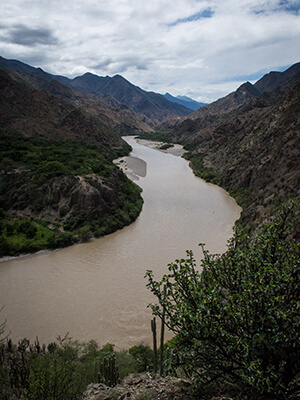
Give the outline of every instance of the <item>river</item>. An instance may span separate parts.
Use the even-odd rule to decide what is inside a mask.
[[[156,279],[160,279],[168,270],[167,264],[177,259],[185,257],[187,250],[193,250],[197,261],[202,255],[198,243],[205,243],[208,250],[212,253],[225,252],[227,240],[232,236],[232,228],[241,211],[234,200],[222,188],[209,184],[194,176],[186,161],[180,157],[157,150],[139,143],[132,137],[125,138],[133,148],[131,155],[133,164],[138,166],[138,174],[131,175],[143,190],[144,205],[141,214],[133,224],[110,235],[81,244],[55,251],[41,253],[0,263],[0,309],[3,304],[4,308],[0,313],[0,323],[6,318],[6,331],[15,342],[25,336],[33,341],[37,335],[41,343],[49,343],[55,341],[58,335],[63,336],[68,332],[70,337],[82,341],[95,339],[100,346],[108,342],[115,344],[117,349],[129,348],[139,344],[150,345],[152,338],[150,323],[151,312],[147,305],[156,298],[146,289],[145,271],[149,269],[153,270]],[[126,164],[130,167],[130,158]]]

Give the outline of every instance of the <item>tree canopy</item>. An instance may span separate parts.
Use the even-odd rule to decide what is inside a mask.
[[[177,260],[169,265],[169,274],[164,275],[161,281],[155,281],[152,271],[147,271],[148,286],[158,299],[158,304],[151,305],[154,314],[161,317],[164,308],[167,326],[176,334],[176,345],[173,350],[172,361],[174,367],[182,367],[196,377],[200,386],[215,386],[221,382],[242,388],[254,396],[261,395],[279,398],[284,398],[299,389],[300,361],[300,334],[299,330],[300,302],[300,284],[299,280],[300,258],[300,245],[289,239],[289,234],[297,222],[296,218],[299,208],[295,202],[284,207],[278,216],[251,239],[244,234],[236,232],[229,242],[227,252],[222,255],[212,255],[202,246],[204,257],[198,269],[192,252],[187,252],[187,259]]]

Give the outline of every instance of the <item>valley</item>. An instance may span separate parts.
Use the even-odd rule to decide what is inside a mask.
[[[59,247],[112,232],[134,221],[141,211],[143,202],[139,188],[128,180],[111,162],[118,157],[128,155],[131,147],[121,139],[121,135],[128,133],[152,140],[162,140],[171,144],[180,143],[186,148],[185,157],[196,175],[225,189],[237,199],[243,210],[239,224],[251,231],[270,219],[283,203],[292,199],[300,200],[299,169],[299,97],[300,63],[281,73],[271,72],[253,85],[249,81],[227,96],[192,112],[160,95],[146,92],[130,83],[120,76],[103,78],[88,73],[72,80],[61,76],[55,76],[17,61],[0,58],[1,142],[2,171],[1,176],[2,232],[1,255],[10,255],[52,247]],[[26,238],[22,232],[24,224],[31,227],[31,237]],[[293,236],[299,237],[298,229]]]
[[[300,63],[292,65],[285,71],[266,74],[255,83],[245,82],[233,92],[210,104],[198,103],[184,97],[148,92],[132,84],[120,75],[102,77],[89,73],[71,79],[49,73],[21,62],[0,57],[0,312],[4,322],[0,321],[0,387],[6,399],[26,397],[26,393],[33,393],[38,400],[42,389],[47,395],[65,389],[65,379],[71,382],[62,398],[79,398],[88,383],[106,379],[100,373],[100,362],[114,359],[121,366],[123,379],[130,371],[146,372],[148,379],[155,366],[154,316],[162,319],[169,328],[162,339],[162,352],[169,375],[184,377],[178,380],[206,399],[227,398],[296,399],[299,386],[299,304],[300,98]],[[148,399],[154,392],[135,393],[126,388],[124,395],[105,387],[104,396]],[[92,385],[86,399],[95,399],[100,385]],[[161,398],[167,378],[156,387],[157,399]],[[10,339],[19,345],[14,345],[3,336],[8,330]],[[139,363],[143,351],[145,358],[142,368]],[[141,374],[135,382],[138,386],[144,378]]]

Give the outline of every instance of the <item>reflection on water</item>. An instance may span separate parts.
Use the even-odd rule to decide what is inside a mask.
[[[133,148],[132,156],[147,163],[147,173],[136,182],[143,188],[144,205],[142,213],[133,224],[111,235],[54,252],[47,252],[27,258],[0,263],[0,305],[5,304],[0,317],[7,320],[7,329],[14,341],[24,337],[34,340],[37,335],[42,343],[48,343],[69,332],[72,338],[84,341],[96,339],[100,346],[108,342],[115,344],[117,349],[130,347],[136,344],[151,344],[151,331],[150,327],[151,313],[146,304],[155,300],[150,292],[145,288],[146,282],[144,277],[146,270],[152,269],[157,279],[168,271],[167,264],[178,258],[185,257],[185,250],[193,250],[197,259],[202,256],[197,243],[206,243],[206,247],[213,253],[219,253],[226,250],[226,244],[231,235],[234,222],[239,216],[240,209],[235,202],[225,191],[194,176],[186,161],[179,157],[161,152],[136,143],[133,138],[126,138]]]

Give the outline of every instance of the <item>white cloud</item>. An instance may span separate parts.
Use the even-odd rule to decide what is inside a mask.
[[[36,1],[13,0],[2,5],[0,20],[0,56],[17,59],[35,66],[39,66],[47,71],[72,77],[89,71],[101,75],[121,74],[133,83],[145,89],[163,93],[167,91],[174,95],[185,94],[200,100],[211,101],[233,90],[250,76],[287,66],[299,61],[300,45],[299,1],[287,0],[187,0],[94,0]]]

